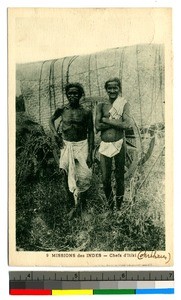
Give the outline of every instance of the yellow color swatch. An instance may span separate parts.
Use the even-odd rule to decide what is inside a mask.
[[[93,290],[89,289],[85,290],[80,289],[82,290],[74,289],[76,290],[52,290],[52,295],[93,295]]]

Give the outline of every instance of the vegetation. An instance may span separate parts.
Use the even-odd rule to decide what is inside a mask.
[[[102,187],[100,170],[99,165],[95,163],[93,169],[93,173],[92,186],[87,196],[87,208],[78,216],[70,220],[67,217],[70,207],[64,184],[64,177],[58,167],[53,155],[53,150],[55,146],[50,137],[46,135],[42,128],[35,123],[30,121],[22,114],[17,114],[17,133],[16,156],[16,237],[17,249],[23,251],[124,251],[153,250],[165,250],[165,230],[164,226],[165,222],[164,209],[164,151],[162,151],[164,140],[162,136],[158,136],[152,157],[144,164],[144,167],[138,166],[132,178],[126,181],[126,188],[125,199],[121,211],[116,211],[110,212],[106,203]]]

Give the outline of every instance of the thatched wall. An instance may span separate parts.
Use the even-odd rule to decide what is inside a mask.
[[[105,81],[111,77],[119,77],[122,82],[122,94],[132,106],[132,113],[137,123],[141,126],[147,126],[157,123],[164,122],[164,49],[162,45],[155,45],[147,44],[113,49],[89,55],[69,57],[41,62],[37,62],[17,65],[17,71],[16,75],[17,83],[20,87],[24,100],[26,112],[33,120],[43,125],[44,129],[48,130],[48,120],[57,107],[64,105],[67,101],[64,91],[64,87],[67,82],[79,82],[84,86],[85,92],[85,98],[81,101],[86,105],[94,107],[96,102],[105,98],[106,94],[104,88]]]

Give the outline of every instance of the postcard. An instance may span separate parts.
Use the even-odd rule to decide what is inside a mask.
[[[173,265],[173,114],[173,97],[172,8],[166,8],[53,8],[8,8],[8,95],[9,135],[9,266],[158,266],[167,267]]]

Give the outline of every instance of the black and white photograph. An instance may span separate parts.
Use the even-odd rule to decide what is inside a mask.
[[[14,8],[8,10],[8,36],[9,70],[8,78],[9,98],[9,127],[10,133],[9,152],[9,265],[66,266],[171,266],[173,262],[173,242],[172,147],[172,64],[171,8],[89,9],[68,9]]]

